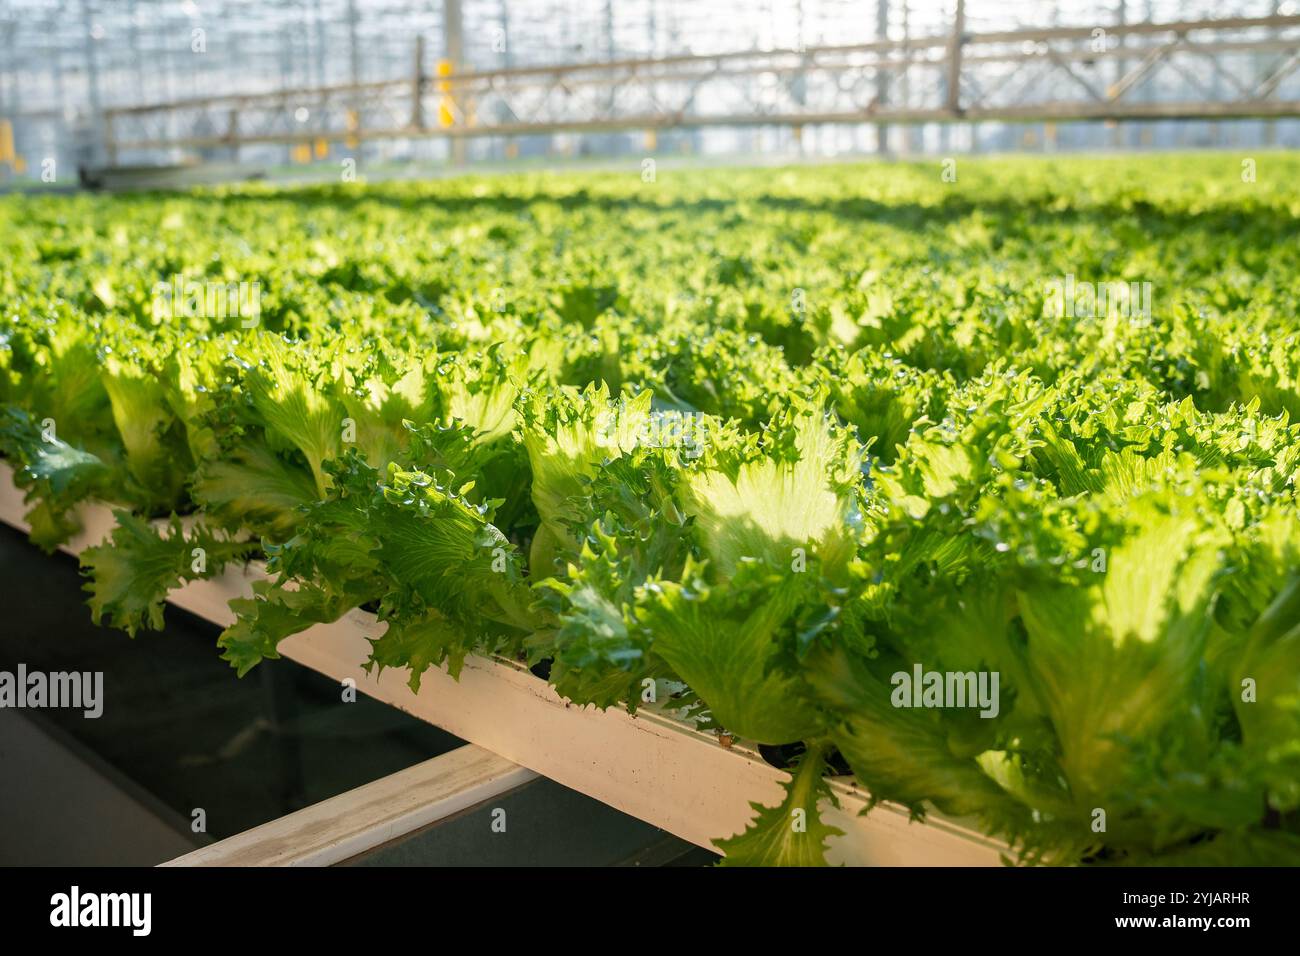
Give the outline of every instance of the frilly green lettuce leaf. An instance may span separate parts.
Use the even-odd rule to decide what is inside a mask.
[[[689,562],[680,581],[656,580],[646,584],[636,609],[636,620],[653,635],[653,650],[706,702],[716,721],[731,732],[760,743],[779,744],[807,739],[819,731],[823,723],[792,665],[798,608],[818,586],[813,575],[775,570],[746,558],[729,584],[710,585],[704,578],[704,568]]]
[[[745,558],[787,564],[800,553],[824,574],[833,575],[841,571],[855,548],[858,517],[852,487],[857,465],[852,440],[814,406],[772,422],[766,435],[766,446],[759,454],[721,456],[688,473],[683,483],[682,510],[696,519],[696,527],[706,550],[722,574],[731,575]]]
[[[318,497],[323,497],[327,489],[325,462],[338,456],[342,450],[347,412],[337,393],[338,387],[331,368],[322,356],[272,334],[258,333],[240,354],[247,367],[243,382],[253,408],[265,428],[304,454],[315,481]]]
[[[186,530],[177,516],[173,515],[163,533],[145,520],[126,511],[114,511],[118,523],[106,542],[81,552],[81,567],[89,580],[84,588],[90,595],[89,602],[94,622],[118,628],[134,637],[141,628],[160,630],[163,626],[163,606],[169,591],[187,582],[219,575],[227,563],[244,559],[258,548],[255,542],[235,540],[199,524]]]
[[[835,805],[834,796],[824,777],[825,757],[822,749],[814,746],[800,758],[790,781],[785,784],[785,798],[776,807],[767,807],[754,801],[749,805],[758,813],[745,831],[732,837],[713,842],[725,855],[722,866],[825,866],[827,843],[830,838],[843,835],[843,831],[822,821],[820,808],[822,804]]]
[[[26,516],[33,542],[49,552],[81,530],[75,514],[76,506],[83,501],[110,497],[114,486],[111,466],[95,455],[71,445],[54,434],[47,440],[43,427],[17,406],[5,406],[0,412],[0,449],[9,460],[16,465],[15,482],[25,493],[24,502],[32,507]]]
[[[301,519],[300,510],[316,500],[317,488],[310,471],[304,465],[289,460],[257,438],[244,441],[227,455],[208,463],[197,473],[192,492],[195,499],[215,521],[229,528],[246,527],[273,540],[282,541],[290,537]]]

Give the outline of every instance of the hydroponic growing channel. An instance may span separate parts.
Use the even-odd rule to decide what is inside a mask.
[[[160,624],[168,594],[210,579],[216,593],[256,559],[268,569],[230,597],[219,648],[238,676],[363,608],[368,642],[347,645],[380,683],[400,672],[417,713],[423,686],[500,668],[545,674],[556,700],[688,727],[710,747],[761,745],[788,767],[782,790],[757,792],[748,828],[700,835],[701,811],[674,831],[717,844],[733,864],[823,863],[848,809],[965,820],[987,835],[962,842],[1024,863],[1300,863],[1300,427],[1298,159],[1274,154],[1248,182],[1236,157],[1192,156],[1151,160],[963,161],[955,182],[936,164],[615,174],[279,189],[250,187],[128,197],[9,197],[0,205],[3,311],[0,446],[25,497],[32,542],[48,550],[78,540],[94,620],[132,634]],[[106,504],[117,520],[104,542],[76,538]]]

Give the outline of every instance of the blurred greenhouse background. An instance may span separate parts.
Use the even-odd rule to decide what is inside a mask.
[[[0,0],[0,180],[71,183],[80,169],[205,166],[235,171],[321,168],[351,159],[360,166],[553,162],[589,156],[814,157],[870,152],[895,155],[969,152],[1296,146],[1300,136],[1300,17],[1295,0],[1104,0],[1095,3],[1023,0],[320,0]]]

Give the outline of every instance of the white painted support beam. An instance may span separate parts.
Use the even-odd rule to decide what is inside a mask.
[[[218,866],[331,866],[515,789],[537,778],[537,774],[470,744],[177,858],[162,865],[179,867]]]

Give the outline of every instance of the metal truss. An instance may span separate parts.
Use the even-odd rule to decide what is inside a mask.
[[[943,35],[849,45],[638,59],[454,73],[443,63],[430,75],[418,40],[407,75],[381,82],[333,85],[264,94],[217,96],[106,109],[107,154],[174,148],[210,149],[269,143],[349,142],[420,137],[463,137],[734,126],[1004,121],[1201,119],[1300,116],[1300,16],[1282,15],[1091,27],[1055,27],[969,34],[959,1],[951,30]]]

